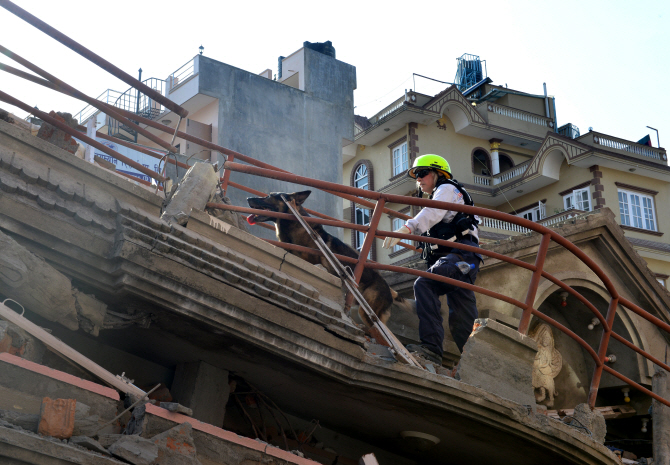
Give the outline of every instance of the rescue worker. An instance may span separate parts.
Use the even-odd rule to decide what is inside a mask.
[[[449,326],[453,339],[461,352],[472,330],[474,322],[478,315],[475,296],[473,291],[426,278],[420,277],[413,283],[419,322],[420,345],[410,344],[407,349],[441,366],[442,361],[444,330],[439,297],[446,294],[449,308]],[[477,216],[442,209],[425,207],[413,218],[395,232],[406,234],[424,235],[478,247]],[[459,204],[473,205],[470,196],[457,181],[453,180],[448,162],[443,157],[433,154],[417,157],[407,175],[417,180],[417,196],[421,198],[423,192],[430,194],[430,199]],[[422,257],[427,261],[428,272],[462,281],[474,285],[482,258],[480,254],[449,247],[423,243]],[[396,245],[401,239],[388,237],[384,240],[383,247],[388,249]]]

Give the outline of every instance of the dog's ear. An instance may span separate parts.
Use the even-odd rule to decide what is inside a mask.
[[[291,194],[291,198],[295,200],[297,206],[298,206],[302,205],[307,198],[308,198],[312,191],[308,190],[306,191],[298,192]]]

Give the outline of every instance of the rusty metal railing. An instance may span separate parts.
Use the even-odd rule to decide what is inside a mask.
[[[668,406],[670,402],[623,375],[605,364],[608,345],[611,337],[669,372],[670,367],[614,332],[613,327],[618,307],[623,306],[670,334],[670,325],[621,296],[607,276],[587,254],[556,232],[530,220],[483,208],[381,193],[298,176],[229,149],[182,132],[133,113],[90,98],[24,59],[1,47],[1,51],[46,79],[0,64],[0,69],[90,103],[106,113],[135,125],[142,134],[148,131],[139,127],[140,123],[183,139],[219,152],[227,157],[224,174],[221,180],[223,193],[231,186],[259,195],[264,194],[230,181],[230,173],[235,171],[314,187],[374,210],[368,226],[348,223],[311,211],[317,218],[304,218],[310,222],[357,230],[367,233],[358,259],[338,255],[341,261],[355,265],[354,274],[358,281],[364,268],[369,268],[410,274],[424,277],[471,290],[509,303],[521,309],[522,314],[518,329],[523,334],[527,333],[531,317],[535,316],[553,326],[573,339],[591,355],[595,363],[588,399],[589,406],[594,407],[603,370]],[[524,302],[484,288],[427,272],[373,262],[366,259],[375,238],[391,237],[449,246],[458,249],[475,252],[527,269],[532,275]],[[531,264],[487,250],[449,241],[377,229],[383,212],[405,220],[411,217],[385,207],[388,202],[422,207],[431,207],[468,213],[516,224],[542,234],[535,263]],[[571,330],[533,307],[539,283],[543,277],[581,301],[601,323],[603,332],[597,352],[585,341]],[[544,270],[544,262],[552,241],[568,250],[590,268],[603,283],[611,297],[605,317],[581,294]],[[187,116],[188,112],[166,97],[145,85],[8,0],[0,0],[0,5],[173,111],[181,117]],[[0,99],[38,117],[48,123],[80,139],[105,153],[122,161],[159,182],[166,182],[166,177],[139,164],[81,133],[84,127],[73,128],[0,90]],[[208,204],[209,207],[279,218],[294,217],[290,215],[219,204]],[[317,250],[276,241],[267,241],[284,248],[308,253],[321,254]],[[107,136],[103,138],[139,150],[138,146]],[[175,148],[161,139],[157,144],[164,147],[170,152],[175,152]],[[179,166],[189,166],[172,160],[167,160]],[[414,249],[411,245],[400,243],[405,247]],[[234,160],[250,164],[244,166]]]
[[[358,282],[364,268],[369,268],[416,275],[463,288],[507,302],[521,309],[522,313],[518,329],[521,334],[527,334],[532,315],[539,318],[573,339],[593,358],[595,365],[587,403],[594,408],[603,370],[664,404],[670,406],[670,400],[665,399],[606,365],[609,340],[613,338],[647,359],[670,372],[670,367],[613,331],[613,326],[618,306],[625,307],[653,324],[660,329],[670,333],[670,325],[621,296],[603,270],[583,251],[556,232],[535,222],[500,212],[482,208],[418,198],[381,193],[299,176],[273,167],[237,153],[237,160],[251,161],[254,166],[245,165],[228,160],[224,165],[223,187],[237,187],[257,195],[262,194],[230,181],[230,173],[234,171],[317,188],[374,208],[369,226],[316,218],[304,218],[309,222],[357,230],[367,234],[358,259],[341,256],[337,256],[341,261],[355,265],[354,274]],[[542,234],[534,265],[498,253],[454,242],[409,234],[402,234],[378,229],[381,213],[387,211],[384,203],[389,203],[438,208],[478,215],[516,224]],[[397,266],[380,264],[365,259],[375,238],[382,238],[391,237],[442,245],[482,254],[529,270],[532,274],[524,302],[484,288],[427,272]],[[541,278],[547,279],[576,298],[588,308],[601,323],[603,332],[597,351],[576,333],[533,307]],[[549,246],[553,242],[566,249],[588,266],[603,283],[610,296],[608,311],[604,317],[595,306],[577,291],[543,269]],[[243,213],[249,213],[277,218],[292,219],[292,215],[219,204],[207,204],[211,208],[218,208]],[[315,249],[274,241],[267,241],[286,249],[315,254],[321,253]],[[374,200],[366,203],[362,198]]]

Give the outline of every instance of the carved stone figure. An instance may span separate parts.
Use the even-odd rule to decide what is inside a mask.
[[[558,393],[555,388],[554,379],[560,372],[562,367],[562,356],[554,346],[554,338],[550,326],[546,324],[542,323],[534,328],[529,335],[537,342],[538,350],[534,362],[532,376],[532,382],[533,388],[540,391],[535,393],[536,401],[539,403],[545,401],[547,407],[553,407],[554,403],[554,398]]]

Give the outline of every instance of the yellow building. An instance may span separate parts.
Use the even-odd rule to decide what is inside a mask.
[[[644,259],[661,284],[666,285],[670,269],[670,238],[664,235],[670,228],[670,219],[662,210],[670,202],[670,172],[666,150],[591,131],[581,136],[578,128],[570,123],[557,128],[554,98],[544,95],[535,95],[494,85],[490,78],[466,76],[469,67],[476,67],[478,57],[460,58],[456,84],[433,96],[409,91],[372,117],[355,116],[355,142],[343,149],[343,183],[387,193],[411,195],[417,190],[414,181],[404,175],[418,154],[434,153],[444,156],[449,162],[455,179],[464,184],[478,206],[513,214],[548,226],[555,225],[581,213],[605,207],[612,210],[631,244]],[[527,232],[523,227],[483,217],[480,236],[483,243]],[[376,244],[372,252],[372,258],[383,264],[407,264],[418,260],[418,256],[408,249],[397,247],[389,253]],[[369,222],[370,211],[346,201],[343,219],[361,224]],[[403,220],[384,215],[380,229],[395,230],[403,224]],[[362,235],[353,233],[344,237],[352,246],[361,247]],[[415,213],[396,205],[387,206],[411,215]]]

